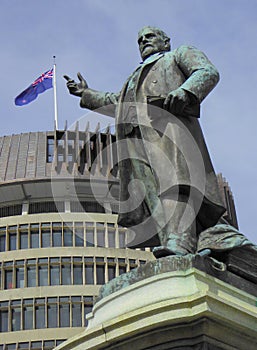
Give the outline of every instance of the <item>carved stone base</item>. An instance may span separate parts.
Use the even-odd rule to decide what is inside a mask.
[[[99,297],[88,319],[89,323],[88,328],[81,334],[60,345],[57,349],[95,350],[99,349],[114,350],[166,350],[170,349],[179,350],[185,349],[206,350],[219,350],[223,349],[232,350],[255,350],[257,346],[257,316],[256,297],[234,287],[218,278],[214,277],[199,269],[209,269],[221,274],[227,272],[222,270],[223,267],[211,259],[189,255],[184,257],[167,257],[150,262],[145,265],[126,274],[120,276],[102,287]],[[198,268],[193,267],[198,264]]]

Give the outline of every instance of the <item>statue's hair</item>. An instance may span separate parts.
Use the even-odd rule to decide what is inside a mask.
[[[163,40],[167,40],[168,44],[169,44],[169,48],[167,49],[170,49],[170,38],[165,32],[158,28],[153,26],[144,26],[143,28],[139,30],[138,34],[139,36],[141,32],[146,29],[150,29],[157,33],[159,35],[160,35]]]

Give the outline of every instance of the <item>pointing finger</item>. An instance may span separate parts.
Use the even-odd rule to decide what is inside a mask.
[[[63,76],[65,80],[66,79],[69,83],[69,81],[73,81],[72,80],[69,76],[65,75]]]

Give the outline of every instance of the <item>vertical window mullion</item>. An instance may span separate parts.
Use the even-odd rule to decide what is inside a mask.
[[[75,224],[73,221],[72,226],[72,247],[73,247],[77,246],[75,244]]]
[[[8,306],[8,330],[10,333],[12,325],[11,308],[11,302],[9,299]]]
[[[59,296],[57,299],[57,326],[58,328],[61,327],[60,324],[60,305]]]
[[[64,222],[62,222],[61,227],[61,235],[62,243],[62,247],[64,247]]]
[[[4,289],[4,279],[3,281],[4,274],[3,263],[0,263],[0,290]]]
[[[20,307],[21,317],[21,330],[24,330],[24,322],[23,307],[23,300],[21,299]]]
[[[32,329],[36,329],[36,321],[35,317],[36,319],[35,310],[35,299],[33,299],[32,316],[33,314],[32,318],[33,322],[33,326]]]
[[[72,304],[71,297],[69,297],[69,327],[72,327]]]
[[[118,224],[115,230],[115,248],[119,248],[119,233]]]
[[[96,265],[95,256],[93,259],[93,278],[94,276],[93,280],[95,282],[93,282],[95,286],[97,283],[97,276],[96,269]]]
[[[74,285],[74,262],[72,258],[71,261],[71,284]]]
[[[39,248],[42,248],[43,245],[42,244],[43,237],[42,236],[42,223],[40,223],[39,228]]]
[[[27,287],[28,286],[27,279],[27,260],[24,260],[24,287]]]
[[[31,246],[31,234],[30,223],[28,226],[28,248],[32,247]]]
[[[97,247],[97,232],[96,223],[94,223],[94,232],[93,230],[94,234],[94,246]]]
[[[53,244],[53,224],[54,223],[50,222],[50,247],[51,247],[55,246]]]

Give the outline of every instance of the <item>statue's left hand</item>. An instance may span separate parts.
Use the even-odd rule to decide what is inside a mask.
[[[183,112],[186,107],[190,104],[190,98],[186,91],[181,88],[179,88],[175,90],[170,92],[166,98],[164,102],[163,108],[176,115],[183,115]]]

